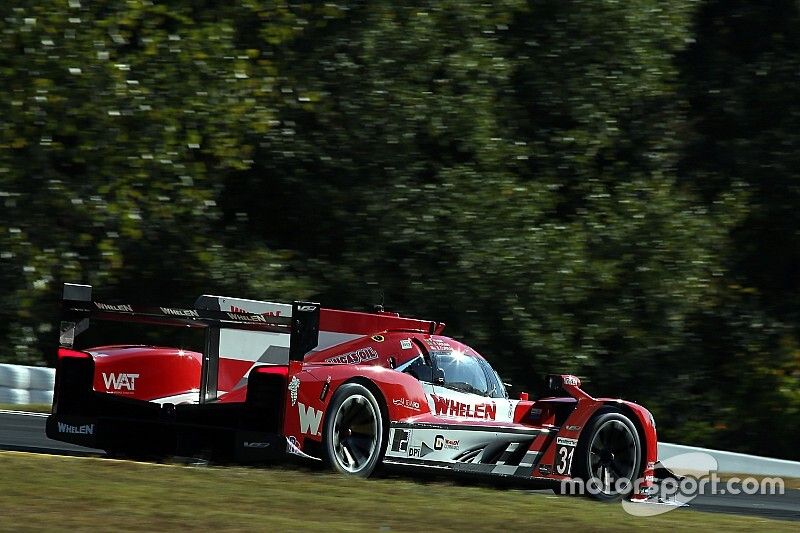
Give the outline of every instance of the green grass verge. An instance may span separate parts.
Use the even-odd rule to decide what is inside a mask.
[[[3,481],[0,493],[0,530],[97,530],[150,531],[185,530],[298,531],[314,530],[337,531],[497,531],[512,531],[566,528],[583,531],[657,530],[685,531],[708,530],[739,531],[761,530],[794,531],[796,523],[681,510],[650,518],[633,517],[625,513],[619,504],[601,504],[581,498],[533,495],[525,491],[394,479],[362,480],[345,478],[326,473],[288,469],[222,468],[201,468],[6,452],[0,453],[0,469]]]
[[[0,403],[0,410],[4,410],[21,411],[27,412],[50,413],[51,409],[51,404],[6,404]]]

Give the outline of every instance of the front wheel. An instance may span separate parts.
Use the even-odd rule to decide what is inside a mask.
[[[379,404],[370,390],[358,383],[349,383],[340,387],[332,401],[327,414],[324,429],[324,453],[326,462],[340,473],[364,477],[370,476],[378,466],[383,450],[385,437],[383,416]]]
[[[605,408],[593,417],[582,435],[575,450],[575,474],[585,482],[586,494],[603,501],[617,501],[630,494],[640,471],[642,451],[640,438],[635,427],[629,418],[615,408]]]

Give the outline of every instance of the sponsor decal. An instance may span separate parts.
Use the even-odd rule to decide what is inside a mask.
[[[75,322],[62,321],[60,325],[60,333],[59,342],[61,346],[72,347],[74,343],[75,333]]]
[[[571,446],[558,446],[556,453],[556,458],[554,466],[556,473],[560,475],[569,475],[570,473],[575,447]]]
[[[396,452],[406,452],[408,449],[408,445],[410,438],[411,434],[411,430],[398,429],[394,429],[392,441],[390,448],[391,451]]]
[[[436,435],[434,442],[434,450],[440,450],[444,449],[459,450],[459,440],[449,439],[446,438],[442,435]]]
[[[326,380],[323,386],[319,397],[320,401],[324,401],[325,397],[326,397],[330,387],[331,380],[331,376],[329,375]]]
[[[446,342],[440,339],[434,338],[428,338],[424,340],[430,347],[432,351],[439,351],[448,352],[448,353],[452,351],[452,347]]]
[[[414,401],[404,398],[397,398],[393,400],[393,404],[397,406],[403,407],[417,411],[420,411],[420,406],[419,402]]]
[[[294,436],[287,436],[287,452],[294,454],[300,454],[301,452],[298,439]]]
[[[444,416],[461,417],[491,420],[496,420],[497,405],[494,403],[468,404],[460,402],[447,398],[443,398],[436,395],[431,395],[434,401],[436,414]]]
[[[245,440],[244,445],[245,448],[249,448],[264,449],[269,447],[271,443],[265,442],[254,442],[246,441]]]
[[[338,356],[325,359],[325,362],[339,364],[358,364],[378,358],[378,353],[371,347],[366,347],[355,351],[343,354]]]
[[[295,374],[290,381],[287,387],[290,393],[291,403],[292,406],[295,406],[297,404],[299,385],[300,387],[300,380]]]
[[[309,435],[320,435],[319,431],[322,417],[322,410],[317,410],[311,406],[305,406],[302,402],[298,402],[301,433]]]
[[[419,458],[424,457],[434,451],[430,446],[423,442],[420,447],[410,447],[408,450],[408,457],[415,457]]]
[[[185,309],[176,309],[170,308],[160,307],[160,310],[165,314],[174,316],[193,317],[200,317],[198,311]]]
[[[259,314],[266,317],[277,317],[281,316],[281,311],[279,310],[277,311],[267,311]],[[248,311],[238,307],[231,305],[230,311],[234,313],[248,313]]]
[[[94,424],[76,425],[69,424],[62,422],[57,423],[59,433],[78,434],[94,435],[95,428]]]
[[[576,425],[568,425],[564,428],[568,431],[578,431],[580,430],[582,426]]]
[[[315,311],[317,307],[312,305],[301,305],[297,307],[298,311],[305,312],[311,312]]]
[[[133,312],[132,306],[123,304],[117,305],[113,305],[105,304],[97,302],[94,302],[96,307],[101,310],[110,311]]]
[[[567,375],[563,376],[563,384],[565,385],[576,386],[580,386],[580,382],[578,378],[574,376],[570,375]]]
[[[383,335],[374,335],[370,338],[374,341],[377,342],[383,342],[385,339]]]
[[[241,321],[256,322],[266,323],[267,322],[265,317],[261,315],[251,314],[244,314],[229,312],[225,313],[233,320]]]
[[[128,391],[135,391],[136,380],[139,376],[139,374],[127,373],[120,373],[116,374],[112,373],[107,374],[103,371],[102,376],[106,390],[112,390],[119,391],[123,389],[123,388]]]
[[[400,342],[401,349],[405,350],[410,349],[413,347],[412,342],[410,339],[401,339]]]
[[[562,437],[557,437],[557,442],[556,455],[554,467],[555,473],[562,475],[569,475],[571,470],[571,464],[573,459],[575,448],[579,440]]]

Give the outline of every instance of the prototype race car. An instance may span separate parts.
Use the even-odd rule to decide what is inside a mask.
[[[511,400],[498,374],[479,353],[458,341],[441,335],[445,324],[385,312],[365,313],[320,308],[316,303],[295,301],[292,305],[204,295],[190,309],[93,302],[91,286],[65,284],[53,410],[47,421],[47,435],[52,439],[105,450],[110,454],[205,456],[245,462],[274,460],[289,454],[325,463],[340,473],[369,477],[381,464],[541,481],[556,488],[569,479],[591,482],[600,488],[592,493],[600,499],[647,499],[657,475],[657,442],[654,418],[643,406],[617,399],[594,398],[581,389],[581,381],[574,375],[550,375],[545,396],[531,401],[525,393]],[[122,322],[204,329],[205,335],[201,350],[141,345],[81,346],[80,337],[96,322]]]

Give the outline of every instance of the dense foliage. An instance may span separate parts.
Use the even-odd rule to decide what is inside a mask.
[[[800,330],[798,267],[800,260],[800,39],[797,2],[549,0],[305,3],[242,0],[231,2],[134,0],[97,3],[9,0],[0,7],[0,198],[4,208],[0,226],[0,357],[7,362],[51,363],[58,296],[63,281],[93,283],[104,298],[185,303],[203,291],[266,299],[316,298],[329,305],[363,309],[382,301],[392,310],[447,322],[449,332],[475,346],[519,389],[536,390],[544,373],[564,370],[586,377],[588,391],[636,399],[654,410],[663,439],[797,458],[800,435]]]

